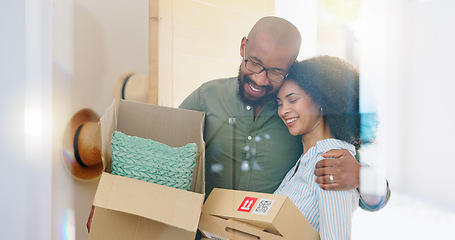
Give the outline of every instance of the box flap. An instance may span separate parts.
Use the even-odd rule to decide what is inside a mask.
[[[196,231],[201,211],[204,195],[197,193],[151,183],[139,180],[118,176],[103,172],[95,196],[93,204],[97,207],[119,211],[136,215],[150,219],[179,228],[189,231]]]
[[[315,240],[320,238],[319,234],[316,230],[306,218],[300,211],[294,203],[287,197],[286,198],[285,202],[281,208],[280,212],[275,219],[273,224],[279,231],[284,238],[292,240],[293,239]]]
[[[260,229],[256,227],[243,222],[231,219],[224,219],[219,217],[206,214],[202,213],[200,221],[199,228],[204,235],[205,236],[212,239],[223,239],[250,240],[254,239],[269,240],[286,240],[282,236],[267,232]]]
[[[101,145],[101,155],[104,167],[104,171],[109,172],[111,171],[112,160],[111,141],[111,137],[113,133],[116,129],[117,124],[116,123],[116,113],[115,100],[113,100],[112,104],[106,109],[103,115],[100,119],[100,123]]]
[[[199,143],[203,132],[204,117],[205,113],[196,111],[160,106],[124,100],[119,101],[119,111],[118,116],[117,129],[123,133],[153,140],[158,141],[173,147],[180,147],[190,143]],[[197,145],[202,150],[202,146]]]
[[[89,235],[89,240],[151,240],[149,239],[162,240],[176,239],[185,240],[194,240],[197,231],[189,231],[142,217],[122,212],[96,207],[94,213],[94,220],[92,228]]]

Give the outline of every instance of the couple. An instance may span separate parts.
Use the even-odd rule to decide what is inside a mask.
[[[205,83],[186,98],[179,107],[206,112],[204,136],[206,143],[206,195],[215,187],[287,195],[299,208],[320,234],[322,239],[350,239],[350,220],[353,211],[358,204],[364,209],[372,211],[378,210],[386,204],[388,198],[367,202],[358,191],[360,163],[353,157],[359,145],[358,86],[358,72],[340,59],[329,57],[317,57],[296,64],[296,59],[300,49],[301,37],[296,27],[284,19],[273,17],[264,17],[254,25],[248,36],[241,40],[240,53],[242,60],[237,78],[220,79]]]

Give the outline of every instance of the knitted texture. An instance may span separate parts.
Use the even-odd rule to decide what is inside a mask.
[[[191,186],[193,175],[193,170],[196,162],[197,152],[197,147],[196,143],[190,143],[181,147],[171,147],[167,145],[150,139],[146,139],[134,136],[127,135],[116,130],[113,134],[111,142],[112,156],[112,166],[111,173],[117,175],[155,183],[180,189],[189,190]]]

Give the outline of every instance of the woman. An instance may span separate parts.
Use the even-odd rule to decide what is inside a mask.
[[[338,58],[326,56],[319,56],[295,64],[293,70],[283,84],[277,95],[278,113],[292,135],[301,135],[304,152],[294,167],[288,172],[275,194],[287,195],[295,204],[319,233],[322,240],[327,239],[351,239],[351,218],[359,203],[359,194],[357,190],[337,191],[330,191],[322,190],[315,182],[314,168],[317,162],[322,159],[321,154],[331,149],[346,149],[354,156],[360,145],[360,125],[358,93],[359,79],[358,71],[354,67]],[[330,175],[330,181],[337,181]]]

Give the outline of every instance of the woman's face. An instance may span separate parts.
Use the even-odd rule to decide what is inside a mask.
[[[285,80],[277,95],[278,110],[278,114],[288,128],[290,133],[295,136],[307,134],[313,130],[321,116],[321,112],[320,107],[316,105],[307,93],[303,90],[292,80]]]

